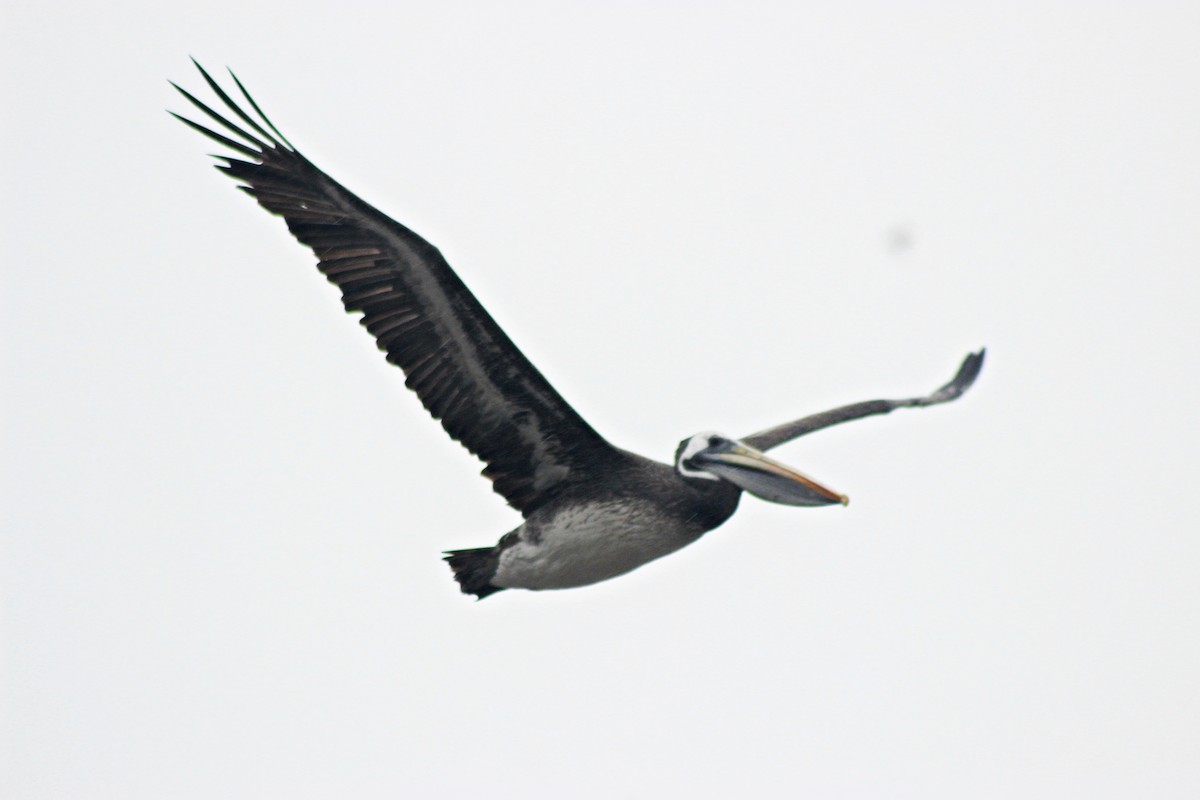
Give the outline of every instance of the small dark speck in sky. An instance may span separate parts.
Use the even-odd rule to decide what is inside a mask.
[[[886,248],[892,256],[902,256],[910,252],[914,248],[915,238],[912,227],[907,224],[896,224],[889,228],[885,235]]]

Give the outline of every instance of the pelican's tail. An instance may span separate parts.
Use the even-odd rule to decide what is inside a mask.
[[[505,588],[494,586],[490,582],[495,573],[498,563],[499,547],[445,551],[444,558],[453,570],[455,579],[460,584],[462,593],[475,595],[479,600]]]

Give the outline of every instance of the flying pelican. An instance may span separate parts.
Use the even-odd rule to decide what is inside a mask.
[[[614,447],[583,420],[519,351],[430,243],[353,195],[305,158],[272,124],[233,73],[229,74],[257,119],[240,106],[196,63],[210,90],[243,125],[235,123],[172,82],[186,99],[235,139],[171,112],[180,121],[243,157],[215,156],[224,170],[267,211],[283,217],[293,235],[315,252],[319,268],[341,291],[345,310],[357,313],[387,359],[406,373],[406,384],[451,436],[487,464],[482,473],[525,521],[491,547],[451,550],[443,554],[463,592],[481,599],[504,589],[546,590],[584,586],[618,576],[675,551],[725,522],[734,512],[743,490],[771,502],[799,506],[847,504],[846,496],[767,456],[763,452],[816,430],[900,408],[929,406],[954,400],[971,386],[982,367],[985,350],[967,355],[953,379],[929,395],[905,399],[867,401],[832,409],[737,439],[706,431],[681,441],[671,466]]]

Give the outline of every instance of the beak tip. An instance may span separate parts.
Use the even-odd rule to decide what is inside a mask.
[[[845,495],[839,495],[839,501],[842,506],[848,506],[849,502],[849,497]]]

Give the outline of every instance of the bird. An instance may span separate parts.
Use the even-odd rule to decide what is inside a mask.
[[[582,587],[617,577],[690,544],[732,517],[744,492],[773,503],[803,507],[848,504],[847,496],[764,454],[769,449],[830,426],[903,408],[932,406],[955,400],[973,385],[983,365],[986,349],[968,354],[951,380],[930,394],[905,399],[868,401],[842,406],[738,438],[705,430],[681,441],[670,464],[656,461],[616,447],[599,434],[569,405],[511,341],[432,244],[357,197],[303,156],[267,117],[231,69],[229,75],[245,103],[236,102],[195,59],[191,60],[226,112],[222,114],[172,81],[171,85],[213,124],[212,128],[170,111],[180,121],[234,153],[214,156],[220,168],[267,211],[283,218],[293,236],[313,251],[320,271],[339,288],[346,312],[356,312],[386,358],[405,373],[405,384],[451,437],[486,464],[481,474],[524,520],[492,545],[442,552],[462,593],[481,599],[506,589],[546,590]]]

